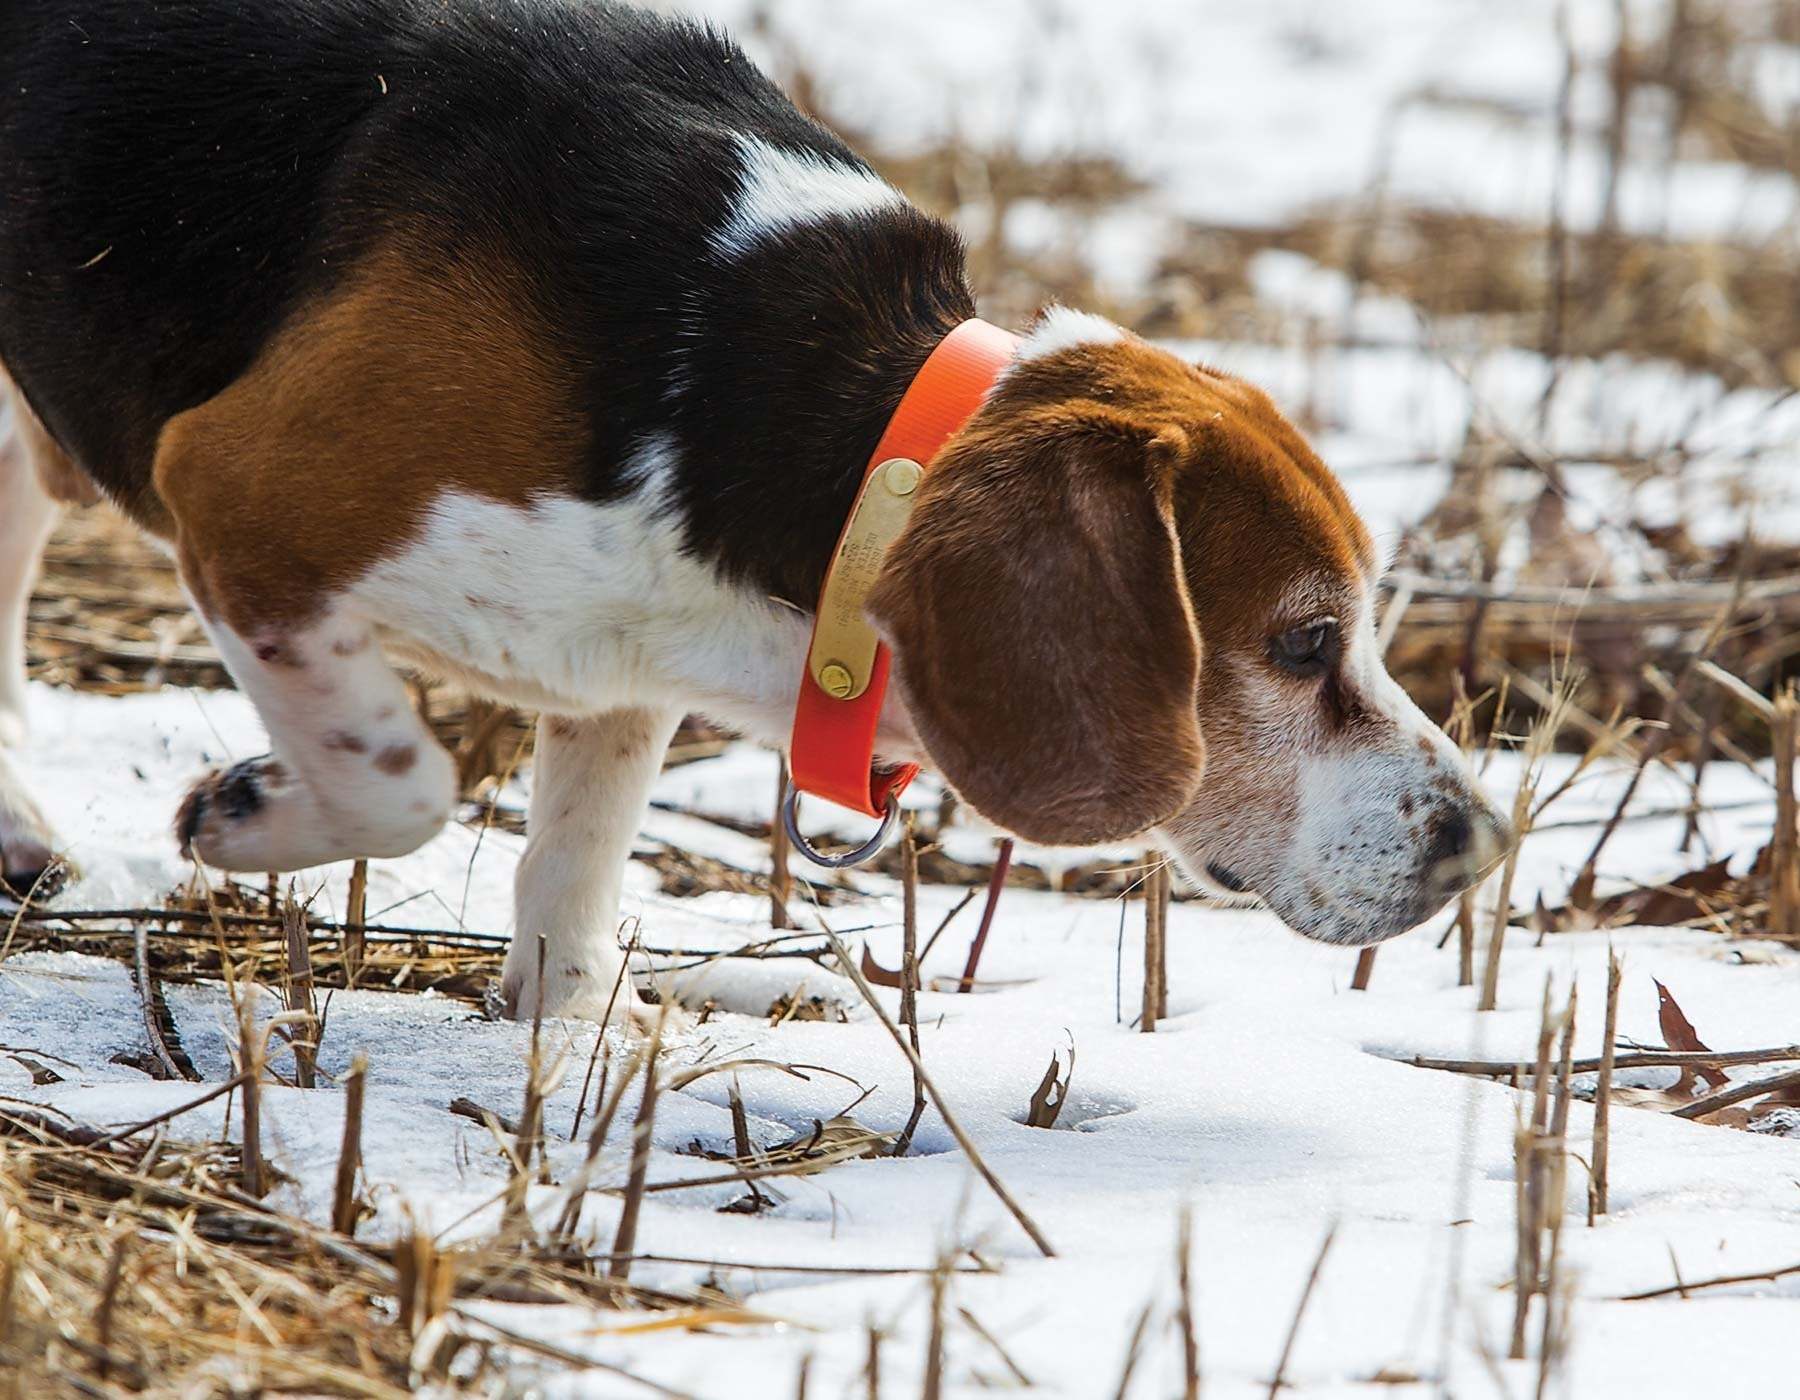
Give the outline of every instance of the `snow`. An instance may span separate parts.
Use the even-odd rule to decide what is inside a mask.
[[[1429,1394],[1429,1385],[1370,1387],[1376,1373],[1440,1377],[1458,1395],[1488,1387],[1482,1351],[1503,1348],[1513,1224],[1512,1129],[1519,1096],[1504,1087],[1396,1063],[1407,1055],[1525,1057],[1531,1053],[1545,977],[1581,988],[1580,1054],[1598,1053],[1607,936],[1508,937],[1498,1012],[1477,1016],[1433,925],[1381,949],[1370,991],[1349,991],[1352,953],[1297,940],[1266,914],[1178,904],[1171,913],[1171,1015],[1153,1036],[1134,1031],[1142,908],[1100,901],[1015,889],[1004,897],[983,970],[997,991],[920,995],[925,1060],[979,1149],[1059,1251],[1045,1261],[977,1180],[936,1112],[927,1112],[913,1154],[772,1182],[782,1204],[761,1217],[717,1213],[741,1188],[703,1187],[649,1198],[638,1242],[644,1252],[744,1262],[718,1276],[770,1321],[689,1334],[606,1335],[623,1317],[574,1309],[503,1308],[507,1322],[702,1396],[788,1396],[806,1354],[819,1395],[853,1392],[871,1322],[883,1330],[889,1393],[914,1391],[924,1359],[928,1296],[922,1279],[759,1272],[750,1264],[929,1265],[945,1248],[974,1247],[997,1273],[957,1275],[951,1290],[1048,1394],[1111,1395],[1140,1309],[1154,1308],[1133,1395],[1176,1390],[1180,1348],[1170,1328],[1176,1219],[1193,1211],[1199,1336],[1209,1396],[1264,1394],[1304,1277],[1328,1228],[1338,1229],[1289,1369],[1299,1395]],[[1718,1356],[1730,1354],[1735,1395],[1787,1394],[1787,1359],[1767,1340],[1791,1322],[1800,1291],[1791,1280],[1683,1300],[1619,1303],[1617,1295],[1672,1282],[1671,1253],[1688,1279],[1800,1261],[1800,1142],[1615,1110],[1612,1216],[1586,1229],[1580,1169],[1572,1170],[1566,1249],[1578,1290],[1568,1394],[1585,1397],[1716,1394]],[[517,1114],[529,1028],[488,1021],[446,998],[367,992],[333,994],[321,1064],[339,1075],[359,1050],[371,1059],[366,1166],[379,1211],[363,1235],[380,1239],[415,1215],[454,1240],[493,1226],[506,1163],[486,1128],[446,1111],[455,1096]],[[88,873],[63,899],[74,906],[150,901],[185,875],[163,830],[179,788],[203,757],[254,750],[256,721],[238,695],[173,690],[109,700],[33,687],[37,739],[22,763]],[[912,1100],[905,1062],[846,982],[808,963],[715,964],[707,988],[754,1012],[799,981],[847,1007],[848,1021],[799,1022],[728,1013],[676,1034],[672,1066],[748,1055],[845,1074],[739,1072],[754,1138],[771,1145],[847,1107],[867,1126],[896,1132]],[[35,1087],[24,1067],[0,1054],[0,1092],[107,1125],[139,1120],[194,1095],[111,1061],[143,1044],[134,992],[123,966],[74,954],[26,953],[0,965],[0,1043],[57,1067],[67,1082]],[[1658,1045],[1654,976],[1672,987],[1702,1035],[1721,1048],[1792,1041],[1796,955],[1693,931],[1630,929],[1614,936],[1627,961],[1622,1036]],[[517,838],[454,827],[414,856],[373,866],[371,905],[430,889],[386,917],[428,926],[464,910],[468,926],[503,930]],[[323,1220],[341,1123],[340,1092],[269,1087],[265,1113],[281,1203]],[[733,946],[757,935],[764,901],[725,893],[671,901],[637,868],[630,907],[652,946]],[[681,1149],[730,1144],[726,1075],[716,1075],[661,1099],[650,1180],[712,1175],[718,1167]],[[664,775],[660,802],[760,816],[773,792],[772,756],[740,747]],[[227,1076],[230,1014],[223,990],[208,985],[167,988],[183,1041],[208,1080]],[[593,1028],[552,1022],[546,1042],[569,1066],[546,1111],[557,1179],[568,1180],[582,1153],[568,1138]],[[825,913],[890,967],[899,961],[895,886],[863,872],[868,896]],[[1520,889],[1558,888],[1593,836],[1592,826],[1551,829],[1528,844]],[[1033,1130],[1018,1121],[1047,1062],[1074,1044],[1074,1085],[1059,1129]],[[948,1393],[971,1394],[1005,1368],[952,1312]],[[1618,863],[1674,873],[1676,819],[1628,825]],[[1724,850],[1749,851],[1771,816],[1767,805],[1721,812],[1712,831]],[[761,842],[665,810],[646,833],[711,831],[746,866],[761,862]],[[1577,786],[1554,819],[1593,822],[1618,790],[1616,771]],[[1766,787],[1720,768],[1712,801],[1766,803]],[[549,1380],[551,1394],[629,1394],[624,1382],[595,1375]],[[602,1160],[601,1183],[622,1181],[630,1095]],[[972,915],[934,953],[926,977],[959,970]],[[592,1195],[582,1228],[609,1242],[618,1199]],[[693,1287],[708,1269],[640,1264],[641,1281]],[[176,1121],[186,1135],[220,1131],[222,1101]],[[960,891],[926,886],[921,921],[933,927]],[[1638,804],[1653,811],[1684,790],[1654,774]],[[562,1188],[533,1187],[532,1210],[543,1223],[561,1210]],[[1515,1393],[1528,1389],[1532,1363],[1499,1363]],[[1586,1155],[1591,1110],[1576,1105],[1573,1148]],[[342,910],[337,870],[318,902]],[[1503,793],[1513,760],[1499,759],[1488,776]]]
[[[913,1154],[770,1183],[780,1207],[759,1217],[717,1212],[742,1189],[700,1187],[647,1199],[640,1250],[741,1262],[727,1269],[640,1264],[638,1280],[689,1288],[711,1273],[770,1321],[627,1337],[617,1313],[496,1306],[510,1324],[704,1397],[791,1397],[802,1357],[813,1356],[813,1395],[856,1395],[869,1326],[882,1330],[886,1394],[918,1391],[929,1317],[923,1279],[774,1272],[754,1265],[929,1266],[945,1251],[974,1248],[995,1271],[953,1278],[947,1393],[1007,1384],[1005,1365],[953,1311],[966,1307],[1047,1394],[1111,1396],[1141,1309],[1153,1307],[1132,1396],[1179,1393],[1173,1254],[1179,1214],[1192,1211],[1198,1328],[1207,1397],[1264,1396],[1302,1285],[1327,1231],[1337,1229],[1288,1371],[1295,1395],[1322,1397],[1532,1392],[1535,1363],[1503,1362],[1513,1235],[1514,1090],[1399,1063],[1411,1055],[1512,1058],[1531,1054],[1546,977],[1581,996],[1577,1054],[1598,1053],[1608,936],[1509,934],[1496,1012],[1477,1016],[1437,920],[1379,952],[1370,991],[1349,990],[1353,954],[1297,940],[1265,913],[1180,904],[1170,913],[1170,1016],[1152,1036],[1134,1030],[1142,907],[1013,888],[1001,903],[978,995],[921,994],[924,1058],[981,1152],[1058,1249],[1044,1260],[978,1180],[936,1111],[926,1114]],[[1542,220],[1555,176],[1556,0],[1263,0],[1260,4],[964,0],[699,0],[673,7],[727,21],[778,74],[800,53],[830,112],[890,152],[958,135],[1040,156],[1092,151],[1119,157],[1148,188],[1078,232],[1109,277],[1142,284],[1185,221],[1270,226],[1366,193],[1384,161],[1395,196],[1428,207]],[[1644,361],[1568,364],[1546,423],[1536,421],[1549,367],[1528,352],[1487,349],[1482,326],[1424,325],[1403,301],[1349,294],[1343,278],[1291,253],[1261,253],[1248,270],[1261,300],[1352,345],[1194,343],[1178,349],[1260,381],[1307,424],[1387,545],[1437,501],[1472,417],[1493,421],[1570,461],[1571,519],[1625,550],[1628,521],[1686,521],[1700,540],[1800,537],[1800,402]],[[1576,1290],[1572,1357],[1556,1393],[1588,1399],[1789,1394],[1800,1278],[1631,1304],[1618,1296],[1675,1281],[1800,1264],[1800,1143],[1620,1108],[1613,1114],[1612,1215],[1588,1229],[1575,1165],[1565,1246]],[[366,1168],[378,1211],[362,1235],[380,1240],[417,1217],[455,1240],[492,1228],[507,1164],[486,1128],[447,1111],[456,1096],[517,1114],[529,1032],[438,996],[336,992],[320,1061],[332,1076],[369,1055]],[[195,771],[263,748],[256,718],[239,695],[171,689],[112,699],[34,686],[33,739],[18,765],[83,871],[66,906],[148,905],[189,878],[167,826]],[[770,1145],[846,1109],[874,1129],[897,1131],[912,1102],[906,1063],[847,982],[807,962],[723,962],[683,976],[684,992],[718,996],[727,1010],[675,1035],[672,1065],[751,1056],[842,1073],[740,1072],[753,1137]],[[24,953],[0,961],[0,1093],[104,1124],[130,1123],[189,1100],[193,1086],[155,1083],[112,1057],[144,1047],[135,993],[121,965],[73,954]],[[1630,928],[1610,939],[1626,959],[1621,1036],[1659,1045],[1655,977],[1717,1049],[1792,1043],[1800,954],[1701,931]],[[368,909],[387,924],[507,933],[518,836],[456,824],[409,858],[372,863]],[[1601,868],[1602,890],[1678,874],[1714,854],[1750,859],[1773,820],[1769,787],[1748,769],[1710,769],[1700,851],[1680,852],[1682,775],[1652,769]],[[1760,238],[1792,226],[1797,191],[1786,176],[1688,158],[1627,168],[1618,195],[1626,228]],[[639,848],[673,845],[754,872],[766,869],[766,844],[717,823],[767,820],[776,780],[771,754],[739,746],[663,774]],[[267,1088],[267,1132],[282,1204],[324,1220],[341,1119],[340,1091]],[[633,863],[623,913],[655,948],[732,948],[765,934],[766,901],[724,893],[670,900],[647,864]],[[1618,795],[1623,774],[1604,765],[1562,797],[1524,847],[1514,900],[1559,897]],[[1613,43],[1612,0],[1575,0],[1569,19],[1587,70],[1575,87],[1568,220],[1589,227],[1606,96],[1596,68]],[[713,1174],[688,1147],[729,1145],[725,1075],[664,1096],[658,1111],[652,1181]],[[820,918],[895,967],[900,906],[892,881],[859,871]],[[231,1012],[221,988],[166,989],[183,1041],[207,1080],[227,1076]],[[582,1154],[568,1139],[594,1029],[553,1022],[547,1044],[569,1067],[546,1108],[555,1178],[568,1181]],[[1629,486],[1581,457],[1678,443],[1695,453],[1677,482],[1651,474]],[[1046,1063],[1075,1047],[1074,1087],[1055,1131],[1019,1123]],[[1758,54],[1758,95],[1781,112],[1800,85],[1800,51],[1768,44]],[[796,989],[836,1001],[849,1019],[767,1024],[767,1004]],[[1006,229],[1019,244],[1053,244],[1069,232],[1055,207],[1021,202]],[[342,914],[346,868],[297,875],[318,912]],[[642,1392],[601,1374],[546,1378],[546,1393],[602,1397]],[[960,972],[973,910],[941,942],[926,977]],[[960,824],[943,837],[957,859],[987,859],[993,834]],[[602,1158],[601,1184],[621,1181],[632,1094]],[[590,1196],[582,1229],[610,1242],[618,1198]],[[175,1120],[185,1135],[221,1131],[223,1100]],[[1019,857],[1054,872],[1096,855],[1024,847]],[[962,892],[927,886],[920,923],[933,928]],[[808,829],[850,836],[858,823],[809,807]],[[1486,778],[1503,798],[1517,779],[1516,759],[1496,757]],[[36,1086],[14,1052],[48,1062],[66,1081]],[[562,1188],[532,1188],[533,1216],[554,1219]],[[1573,1150],[1588,1155],[1592,1110],[1575,1106]],[[922,779],[908,804],[935,808],[938,790]],[[522,809],[526,779],[501,796]]]
[[[723,22],[778,76],[799,64],[833,118],[887,150],[905,151],[956,138],[1037,157],[1100,153],[1117,158],[1155,191],[1151,204],[1165,215],[1228,226],[1265,225],[1364,195],[1384,168],[1390,193],[1423,207],[1542,221],[1557,173],[1556,112],[1565,59],[1556,36],[1557,0],[1360,0],[1261,0],[1252,6],[1209,0],[1142,0],[1104,6],[1073,0],[919,0],[901,7],[874,0],[677,0],[662,7]],[[1645,153],[1620,174],[1619,218],[1625,229],[1699,239],[1780,235],[1794,218],[1800,193],[1787,175],[1699,159],[1653,160]],[[1572,106],[1575,141],[1565,178],[1567,224],[1580,231],[1598,223],[1604,131],[1611,101],[1604,74],[1617,37],[1612,0],[1576,0],[1568,6],[1572,41],[1582,67]],[[1770,43],[1759,48],[1755,89],[1772,115],[1786,116],[1798,70],[1793,49]],[[1665,6],[1635,5],[1637,34],[1659,33]]]

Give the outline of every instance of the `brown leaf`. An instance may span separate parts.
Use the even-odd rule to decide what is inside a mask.
[[[1568,894],[1566,908],[1576,911],[1590,911],[1593,907],[1593,895],[1595,880],[1594,872],[1590,869],[1584,868],[1578,875]]]
[[[1759,1102],[1756,1107],[1760,1110],[1778,1107],[1800,1107],[1800,1083],[1795,1083],[1774,1092]]]
[[[1711,1049],[1699,1037],[1695,1029],[1666,985],[1654,979],[1659,998],[1659,1023],[1667,1048],[1678,1051],[1701,1052]],[[1698,1071],[1710,1088],[1717,1089],[1728,1083],[1728,1077],[1717,1067],[1700,1067]],[[1695,1068],[1683,1066],[1673,1091],[1693,1095]]]
[[[44,1064],[28,1056],[17,1053],[11,1053],[10,1057],[29,1072],[34,1086],[43,1086],[63,1082],[64,1077]]]
[[[890,971],[875,961],[866,943],[862,949],[861,964],[861,973],[872,984],[897,989],[903,987],[903,974],[899,971]]]
[[[1592,879],[1584,873],[1560,908],[1535,912],[1530,923],[1534,929],[1556,931],[1583,931],[1598,927],[1623,925],[1668,926],[1707,918],[1739,882],[1727,872],[1728,857],[1683,874],[1663,884],[1635,888],[1594,901]]]
[[[1037,1088],[1031,1096],[1025,1122],[1027,1126],[1047,1129],[1053,1127],[1067,1098],[1073,1074],[1075,1052],[1071,1043],[1068,1075],[1059,1081],[1058,1075],[1060,1064],[1057,1054],[1053,1051],[1051,1060]]]
[[[1535,933],[1541,934],[1555,930],[1557,926],[1556,917],[1547,905],[1541,890],[1536,895],[1534,906],[1525,926]]]
[[[1692,1093],[1680,1093],[1673,1089],[1646,1088],[1628,1085],[1617,1085],[1612,1090],[1611,1101],[1616,1104],[1665,1112],[1685,1106],[1692,1101]]]
[[[1654,926],[1675,924],[1707,916],[1712,899],[1732,882],[1727,869],[1728,857],[1680,876],[1664,885],[1642,889],[1621,897],[1619,912],[1630,916],[1632,922]]]

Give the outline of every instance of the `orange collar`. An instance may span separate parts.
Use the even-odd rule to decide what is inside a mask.
[[[889,655],[862,611],[887,547],[905,524],[918,480],[945,444],[979,408],[1003,368],[1013,359],[1019,338],[977,318],[960,323],[931,353],[904,395],[866,467],[863,483],[835,550],[821,592],[792,731],[790,762],[793,788],[873,817],[885,815],[918,771],[916,765],[878,767],[872,759],[877,726],[889,679]]]

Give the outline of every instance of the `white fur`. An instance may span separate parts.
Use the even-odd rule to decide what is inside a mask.
[[[0,873],[19,893],[29,893],[37,873],[49,866],[56,848],[55,838],[48,823],[26,790],[23,780],[12,767],[4,749],[0,749]]]
[[[19,746],[25,734],[24,683],[24,614],[41,551],[60,510],[40,487],[35,466],[28,457],[24,436],[19,430],[18,410],[13,404],[4,377],[0,375],[0,746]]]
[[[616,936],[624,867],[669,740],[685,711],[674,707],[618,709],[583,720],[545,717],[539,722],[528,825],[528,846],[515,875],[515,931],[503,972],[502,997],[509,1014],[528,1019],[538,1008],[540,938],[544,1008],[601,1021],[609,1010],[621,1020],[635,1004],[635,992],[623,981],[625,956]]]
[[[0,373],[0,874],[28,875],[46,866],[57,843],[50,827],[5,756],[4,748],[21,746],[26,736],[24,615],[42,546],[60,511],[40,487],[35,466],[30,462],[7,380]]]
[[[1114,323],[1098,315],[1058,305],[1047,308],[1019,346],[1015,358],[1015,362],[1027,362],[1084,344],[1114,344],[1128,339],[1128,333]]]
[[[824,158],[814,153],[783,150],[754,137],[741,136],[737,139],[743,164],[738,199],[727,220],[713,235],[714,250],[727,257],[740,257],[765,238],[799,225],[840,217],[849,217],[905,205],[902,194],[865,168]]]
[[[444,826],[456,796],[455,765],[419,717],[407,689],[382,657],[371,626],[350,610],[336,604],[305,627],[263,630],[247,638],[218,620],[207,620],[207,629],[236,683],[251,698],[270,735],[272,764],[257,765],[260,809],[238,817],[214,800],[193,840],[195,851],[209,864],[228,870],[289,870],[360,857],[395,857],[417,848]]]
[[[588,716],[619,708],[677,706],[703,711],[766,743],[787,738],[811,635],[809,617],[782,603],[721,580],[714,568],[686,551],[679,516],[665,502],[671,449],[659,439],[632,466],[639,490],[607,505],[554,497],[523,508],[456,492],[439,496],[425,529],[408,550],[371,568],[347,594],[346,602],[380,623],[397,653],[448,673],[467,676],[492,693],[544,710]],[[914,741],[891,700],[880,740],[883,755],[898,760],[916,757]]]
[[[1393,932],[1393,910],[1419,898],[1420,889],[1462,888],[1474,871],[1487,869],[1502,851],[1498,814],[1488,812],[1477,781],[1459,750],[1388,674],[1380,653],[1371,609],[1365,595],[1355,617],[1343,620],[1346,653],[1341,684],[1374,718],[1373,732],[1362,732],[1354,745],[1328,742],[1294,746],[1311,750],[1297,771],[1297,823],[1288,842],[1279,878],[1263,893],[1279,905],[1296,906],[1303,897],[1322,901],[1312,911],[1332,941],[1365,942],[1373,931]],[[1437,822],[1446,819],[1453,807],[1466,807],[1471,822],[1469,850],[1431,865],[1426,858]]]
[[[670,735],[683,712],[699,709],[766,743],[784,743],[791,725],[810,634],[810,619],[787,606],[730,583],[685,550],[679,518],[666,503],[672,460],[667,442],[655,441],[629,468],[637,491],[607,505],[553,497],[523,508],[457,492],[440,495],[421,534],[406,551],[373,566],[342,598],[343,607],[378,621],[393,652],[555,717],[540,722],[526,854],[517,875],[515,937],[503,974],[503,999],[513,1015],[529,1016],[536,1008],[538,937],[543,936],[545,1009],[596,1018],[604,1013],[623,964],[617,936],[622,873]],[[921,758],[896,699],[890,696],[879,741],[884,757]],[[615,1018],[628,1014],[636,1002],[628,991],[612,1004]]]
[[[1499,858],[1506,838],[1506,821],[1487,799],[1462,755],[1388,675],[1380,654],[1368,592],[1320,577],[1294,580],[1263,622],[1270,633],[1334,614],[1339,617],[1345,654],[1334,680],[1281,675],[1260,647],[1208,660],[1234,670],[1236,702],[1227,713],[1202,716],[1209,739],[1208,778],[1190,808],[1166,824],[1162,839],[1198,884],[1232,885],[1260,896],[1293,928],[1320,941],[1361,945],[1391,936],[1426,918]],[[1458,853],[1439,838],[1466,819],[1467,845]],[[1328,706],[1343,706],[1345,723],[1336,723]],[[1336,698],[1320,694],[1327,683],[1342,691]]]

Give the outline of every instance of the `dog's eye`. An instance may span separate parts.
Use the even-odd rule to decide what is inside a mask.
[[[1271,654],[1277,664],[1294,674],[1311,677],[1321,675],[1335,662],[1339,641],[1338,624],[1336,618],[1322,618],[1277,634],[1271,640]]]

